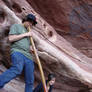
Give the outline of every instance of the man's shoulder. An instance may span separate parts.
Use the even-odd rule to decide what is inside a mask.
[[[10,27],[10,31],[9,34],[19,34],[21,29],[22,29],[22,24],[14,24]]]
[[[18,27],[22,26],[22,24],[13,24],[12,27]]]
[[[22,24],[13,24],[12,23],[11,28],[13,28],[18,27],[16,28],[22,27]]]

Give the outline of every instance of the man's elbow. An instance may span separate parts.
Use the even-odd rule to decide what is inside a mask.
[[[13,37],[9,36],[8,37],[9,42],[12,42],[12,38]]]

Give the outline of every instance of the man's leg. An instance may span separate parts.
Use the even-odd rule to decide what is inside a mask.
[[[11,56],[12,64],[13,64],[11,68],[10,66],[10,69],[6,70],[5,72],[0,75],[0,88],[1,88],[7,83],[14,78],[20,74],[21,74],[22,70],[23,70],[24,62],[23,55],[22,54],[18,52],[14,52]]]
[[[31,60],[27,58],[25,60],[24,72],[25,70],[25,85],[26,83],[25,88],[25,92],[33,92],[32,89],[33,91],[34,78],[34,62]]]

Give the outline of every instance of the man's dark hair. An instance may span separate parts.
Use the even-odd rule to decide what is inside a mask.
[[[36,23],[32,20],[31,19],[29,20],[25,18],[22,20],[22,23],[27,22],[25,21],[31,22],[34,27],[37,23]]]
[[[29,14],[22,20],[22,24],[23,23],[27,21],[33,23],[31,24],[35,26],[37,23],[36,18],[33,14]]]
[[[48,81],[50,81],[57,76],[54,75],[56,74],[51,73],[48,75]]]

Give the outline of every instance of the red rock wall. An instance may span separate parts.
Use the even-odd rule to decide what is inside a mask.
[[[35,0],[27,0],[27,1],[35,10],[37,12],[49,23],[54,27],[57,33],[64,37],[70,42],[71,42],[74,47],[75,47],[83,53],[89,57],[91,57],[92,59],[92,48],[91,48],[92,46],[91,42],[92,36],[92,12],[91,14],[92,10],[92,1],[90,0],[45,0],[45,2],[42,1],[44,0],[39,0],[38,2]],[[78,41],[80,43],[75,43]]]
[[[40,16],[37,15],[39,20],[40,17],[41,21],[39,21],[39,25],[37,26],[41,27],[41,31],[42,30],[43,24],[41,24],[43,20],[41,17],[43,17],[48,23],[45,25],[51,25],[55,28],[55,32],[53,31],[47,32],[47,38],[53,37],[53,35],[57,35],[58,41],[57,41],[53,44],[58,47],[59,50],[62,50],[62,47],[67,47],[68,49],[68,46],[71,47],[71,45],[64,42],[67,42],[61,37],[63,37],[67,40],[76,48],[86,55],[91,58],[92,56],[91,45],[92,47],[91,40],[91,32],[89,29],[91,28],[91,23],[89,19],[91,19],[91,13],[90,15],[91,7],[91,0],[89,1],[85,0],[44,0],[46,1],[40,0],[22,0],[24,1],[18,0],[1,0],[5,6],[9,6],[7,7],[12,11],[21,19],[26,15],[31,12],[40,14]],[[50,72],[54,72],[57,76],[55,87],[55,92],[78,92],[80,91],[78,90],[83,90],[79,92],[87,92],[89,91],[89,89],[88,85],[83,84],[80,80],[77,79],[75,75],[71,76],[70,71],[64,64],[64,63],[57,61],[59,62],[53,62],[54,59],[51,59],[51,60],[47,58],[47,60],[41,57],[41,59],[44,71],[46,76]],[[0,19],[0,29],[1,27],[0,34],[1,32],[0,37],[0,61],[4,61],[2,62],[7,66],[9,66],[10,62],[10,58],[9,49],[10,45],[8,42],[7,38],[9,30],[10,25],[16,22],[17,21],[12,21],[13,19],[9,15],[7,19],[6,15],[8,15],[1,10]],[[34,66],[36,66],[35,77],[36,82],[40,81],[40,77],[37,65]],[[73,49],[69,51],[73,51],[78,54],[76,51],[76,50]],[[6,19],[7,22],[5,26],[4,24]],[[90,24],[86,27],[84,26],[88,24],[88,23]],[[85,15],[85,12],[89,13]],[[76,28],[76,22],[78,26]],[[83,31],[87,29],[88,29],[88,31]],[[91,68],[89,67],[90,69],[88,70],[91,70]],[[82,59],[82,57],[80,54],[79,57],[80,55]],[[0,4],[2,3],[0,1]],[[43,32],[42,32],[43,34],[45,33]],[[80,61],[79,65],[81,63]],[[55,33],[57,32],[58,34]],[[70,54],[72,55],[71,52]],[[70,57],[72,58],[71,55]],[[51,28],[50,30],[52,30]],[[47,39],[46,41],[48,41]],[[84,57],[83,59],[85,59]],[[81,65],[80,67],[82,67]],[[78,20],[80,21],[77,21]],[[46,34],[45,35],[46,37]],[[86,67],[87,69],[87,66]]]

